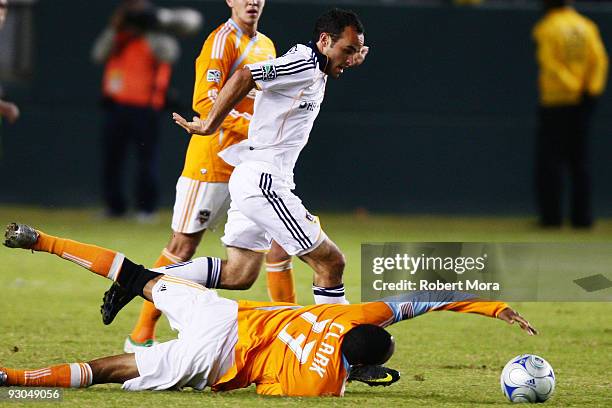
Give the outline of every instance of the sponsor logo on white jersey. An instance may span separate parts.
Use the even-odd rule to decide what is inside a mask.
[[[319,108],[320,104],[319,102],[315,101],[302,101],[299,106],[299,109],[304,109],[310,111],[314,111]]]

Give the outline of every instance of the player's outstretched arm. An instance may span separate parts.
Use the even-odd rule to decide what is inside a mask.
[[[456,302],[450,302],[433,310],[449,310],[454,312],[471,313],[476,313],[484,316],[495,317],[510,324],[518,323],[521,328],[531,336],[538,334],[538,331],[523,317],[506,303],[482,299],[475,298],[466,301]]]
[[[202,120],[196,117],[190,122],[177,113],[173,113],[173,120],[190,134],[205,135],[210,135],[215,133],[226,117],[238,102],[242,100],[256,85],[253,79],[251,72],[247,67],[239,70],[233,75],[222,89],[206,120]]]
[[[466,313],[474,313],[497,318],[511,324],[518,323],[521,329],[528,333],[530,335],[535,335],[538,333],[536,329],[530,325],[531,324],[507,304],[503,302],[486,300],[486,299],[473,298],[469,300],[456,302],[450,302],[431,310],[445,310]]]
[[[510,324],[517,322],[521,329],[531,335],[535,335],[539,333],[529,322],[504,302],[481,299],[472,294],[459,292],[443,291],[433,291],[431,292],[425,292],[415,293],[408,299],[393,299],[394,301],[384,301],[388,306],[394,315],[394,323],[404,320],[410,319],[431,311],[441,311],[445,310],[463,313],[472,313],[495,318],[505,321]]]
[[[498,314],[497,318],[505,321],[509,324],[513,324],[516,322],[518,323],[522,330],[526,331],[530,335],[537,335],[538,331],[524,318],[517,312],[508,306],[507,308],[503,310]]]

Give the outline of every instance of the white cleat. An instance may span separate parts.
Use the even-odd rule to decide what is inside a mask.
[[[132,340],[131,336],[127,336],[124,343],[124,352],[127,353],[134,353],[138,350],[145,348],[151,347],[160,343],[156,341],[151,339],[150,339],[142,343],[136,342]]]

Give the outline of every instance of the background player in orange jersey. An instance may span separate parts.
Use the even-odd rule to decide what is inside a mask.
[[[133,263],[122,254],[102,248],[48,235],[24,225],[12,224],[7,228],[5,246],[53,253],[114,281],[131,293],[132,297],[138,295],[152,302],[165,313],[174,329],[179,331],[178,339],[137,350],[135,354],[126,354],[102,358],[84,363],[63,364],[34,370],[0,368],[0,385],[16,386],[86,387],[94,384],[122,383],[125,390],[160,390],[190,387],[200,390],[209,385],[214,391],[232,390],[256,384],[257,394],[295,396],[343,395],[347,378],[353,367],[384,364],[394,352],[394,339],[383,327],[435,310],[447,310],[496,317],[511,324],[515,322],[530,335],[538,334],[529,323],[505,303],[475,299],[472,295],[454,292],[422,292],[405,301],[358,304],[325,304],[304,307],[286,303],[234,301],[219,297],[215,292],[187,279],[197,266],[200,258],[184,265],[176,265],[150,270]]]
[[[153,267],[159,267],[186,261],[192,258],[206,229],[215,229],[228,209],[230,198],[227,184],[233,168],[216,154],[227,147],[246,139],[254,102],[254,91],[235,106],[216,133],[209,137],[195,136],[191,138],[187,152],[183,171],[177,183],[172,225],[173,235]],[[193,108],[202,118],[206,118],[218,94],[233,73],[248,64],[276,58],[274,43],[257,30],[266,0],[225,0],[231,11],[231,18],[211,33],[205,42],[197,60],[193,101]],[[296,302],[291,257],[275,242],[266,257],[269,293],[272,301]],[[131,352],[135,348],[154,344],[156,323],[159,319],[160,313],[151,302],[145,301],[142,307],[139,319],[124,344],[124,351]],[[230,277],[235,275],[240,276],[245,265],[241,264],[238,271],[234,265],[224,265],[224,275]],[[211,277],[218,280],[222,261],[211,257]],[[231,288],[231,281],[224,286]],[[228,252],[233,252],[234,248],[227,248]]]

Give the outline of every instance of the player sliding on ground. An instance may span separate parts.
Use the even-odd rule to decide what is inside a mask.
[[[394,353],[394,339],[383,327],[435,310],[447,310],[496,317],[511,324],[515,322],[530,335],[536,334],[536,330],[523,318],[505,303],[477,300],[471,295],[451,292],[421,293],[409,301],[395,302],[377,302],[350,305],[338,304],[324,304],[304,307],[285,303],[237,301],[223,298],[197,283],[202,277],[201,258],[186,263],[149,270],[128,260],[122,253],[49,235],[22,224],[9,224],[4,245],[11,247],[53,253],[115,282],[129,292],[131,297],[140,296],[150,301],[167,316],[173,329],[179,332],[178,339],[137,350],[135,354],[125,354],[102,358],[85,363],[62,364],[35,370],[20,370],[0,367],[0,386],[85,387],[95,384],[120,383],[125,390],[163,390],[190,387],[201,390],[208,386],[214,391],[232,390],[256,384],[257,394],[299,396],[343,395],[347,379],[351,370],[384,364]],[[106,296],[102,312],[116,314],[127,300],[117,303]]]

